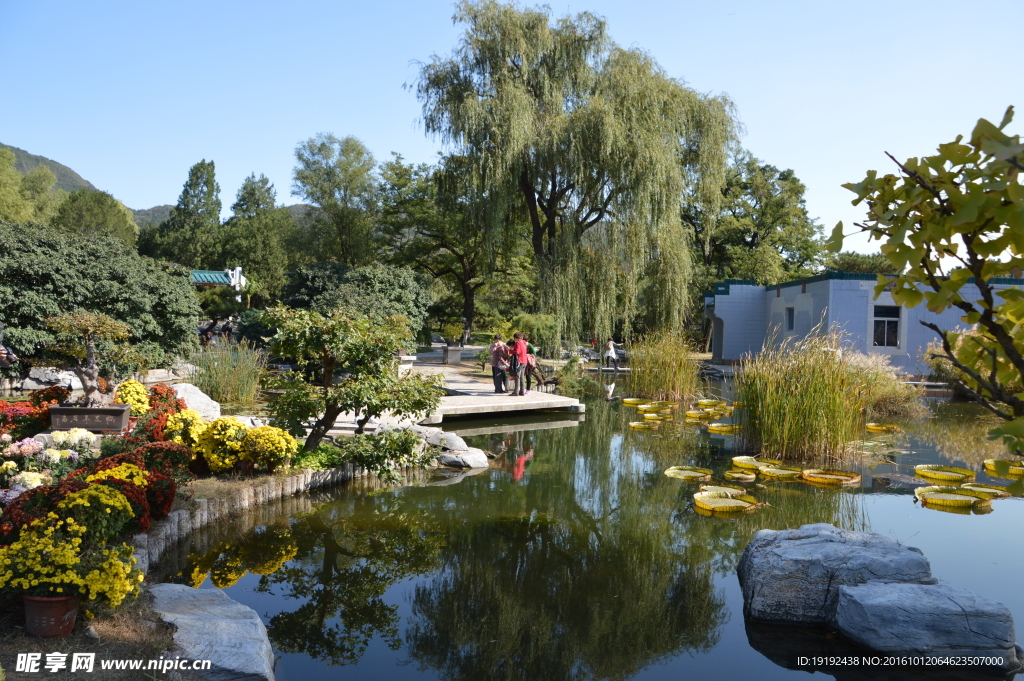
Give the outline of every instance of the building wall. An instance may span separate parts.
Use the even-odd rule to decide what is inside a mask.
[[[713,324],[712,354],[715,361],[737,361],[746,354],[756,354],[761,350],[765,336],[765,328],[764,287],[756,285],[716,284],[716,294],[714,298],[714,311],[709,311]],[[720,293],[725,289],[728,293]]]
[[[882,292],[876,301],[874,297],[875,282],[836,278],[804,283],[799,281],[770,287],[742,284],[718,285],[707,311],[713,322],[713,358],[717,361],[737,361],[746,354],[757,355],[767,338],[775,338],[776,342],[805,337],[819,322],[826,328],[835,327],[842,331],[851,347],[862,354],[887,354],[892,365],[911,375],[926,375],[929,371],[922,359],[926,346],[938,336],[919,322],[927,321],[947,330],[968,328],[959,310],[949,309],[939,314],[931,313],[923,304],[912,308],[899,308],[898,347],[874,346],[875,305],[895,305],[889,292]],[[974,301],[979,296],[977,287],[969,283],[960,290],[963,298]],[[787,329],[786,308],[794,310],[794,329]],[[1008,285],[996,285],[997,289],[1012,288]]]

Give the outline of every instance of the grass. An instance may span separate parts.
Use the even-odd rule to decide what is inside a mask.
[[[682,337],[669,334],[657,334],[644,337],[629,346],[628,360],[631,371],[631,384],[633,392],[636,396],[656,400],[687,401],[697,394],[700,383],[696,366],[687,343]]]
[[[847,443],[862,438],[867,417],[919,416],[925,411],[916,389],[902,384],[896,371],[884,357],[864,355],[853,351],[845,344],[841,332],[819,330],[803,339],[776,345],[770,340],[757,358],[744,358],[737,376],[738,398],[747,404],[741,414],[745,448],[776,458],[819,461],[838,460],[846,453]]]
[[[859,376],[843,358],[841,336],[835,333],[811,334],[805,339],[773,345],[770,339],[757,357],[743,359],[737,378],[738,396],[746,404],[741,413],[745,448],[774,458],[808,460],[841,458],[847,443],[863,435],[868,393]]]
[[[228,402],[250,404],[255,402],[261,379],[266,369],[267,354],[244,340],[238,343],[226,342],[216,345],[207,345],[192,355],[191,362],[197,369],[189,379],[213,399],[219,402]]]

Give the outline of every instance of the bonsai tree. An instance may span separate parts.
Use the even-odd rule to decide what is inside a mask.
[[[85,394],[82,404],[87,407],[100,407],[108,405],[112,402],[117,386],[126,375],[119,371],[143,368],[146,360],[128,344],[129,330],[127,325],[103,314],[84,312],[75,312],[47,318],[47,326],[62,340],[47,347],[49,351],[80,378]],[[106,391],[101,390],[100,379],[101,369],[106,375]]]
[[[278,356],[295,358],[307,373],[284,378],[277,385],[285,391],[273,404],[277,424],[297,437],[305,436],[306,422],[315,418],[303,451],[313,451],[341,414],[347,412],[355,414],[357,419],[356,433],[362,433],[370,418],[377,417],[386,411],[398,417],[428,413],[436,408],[443,392],[433,377],[414,375],[399,376],[397,355],[410,337],[407,329],[394,317],[382,319],[337,311],[328,316],[310,310],[292,309],[283,306],[267,311],[265,322],[279,331],[271,340],[271,351]]]

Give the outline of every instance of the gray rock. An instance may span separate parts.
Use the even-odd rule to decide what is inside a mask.
[[[486,468],[490,465],[485,454],[482,450],[475,448],[470,448],[464,451],[458,451],[440,454],[437,459],[441,465],[454,468]]]
[[[743,591],[745,615],[756,620],[801,623],[825,623],[832,620],[840,586],[861,584],[874,580],[922,583],[936,583],[931,577],[930,565],[919,549],[904,546],[879,534],[843,530],[821,523],[784,531],[760,530],[745,549],[737,569]]]
[[[443,432],[439,432],[428,436],[426,440],[428,444],[439,446],[444,449],[456,451],[464,451],[470,449],[461,437],[452,433]]]
[[[274,657],[264,624],[255,611],[231,599],[220,589],[198,589],[176,584],[157,584],[148,588],[155,599],[153,608],[164,621],[174,625],[177,629],[173,636],[176,648],[182,650],[182,656],[197,659],[209,659],[219,673],[209,674],[207,678],[258,679],[274,681]]]
[[[173,372],[178,378],[187,379],[191,379],[197,373],[198,369],[195,365],[188,363],[176,363],[171,368]]]
[[[879,582],[871,582],[859,585],[839,587],[834,626],[847,638],[874,651],[941,657],[950,656],[970,656],[1003,657],[1003,670],[1015,670],[1021,665],[1017,657],[1015,628],[1011,612],[1003,604],[984,598],[964,589],[941,582],[935,585]]]
[[[30,369],[29,376],[21,384],[21,390],[36,390],[58,385],[66,387],[72,390],[82,390],[82,384],[79,378],[71,371],[59,369],[55,367],[34,367]]]
[[[220,417],[221,413],[220,408],[220,404],[204,393],[197,386],[187,383],[177,383],[172,386],[177,394],[177,397],[184,400],[188,408],[197,411],[206,421],[211,421]]]

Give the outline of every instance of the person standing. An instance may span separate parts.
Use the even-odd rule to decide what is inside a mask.
[[[502,336],[498,334],[494,336],[494,341],[490,347],[490,365],[492,369],[492,375],[494,383],[495,393],[505,394],[508,390],[508,377],[507,373],[508,365],[508,347],[502,340]]]
[[[532,345],[528,336],[524,334],[523,340],[527,343],[527,357],[528,361],[525,371],[526,389],[526,393],[530,393],[532,380],[536,380],[538,386],[543,384],[541,376],[538,372],[537,361],[536,357],[537,353],[535,346]]]
[[[615,371],[618,372],[618,356],[615,348],[618,344],[614,341],[612,337],[609,337],[605,346],[605,359],[604,366],[607,367],[610,359],[613,364]]]
[[[512,394],[521,396],[525,395],[525,383],[524,379],[526,368],[528,364],[528,350],[526,341],[524,339],[524,334],[517,331],[514,335],[514,342],[512,348],[512,355],[510,358],[510,367],[514,375],[513,389]]]

